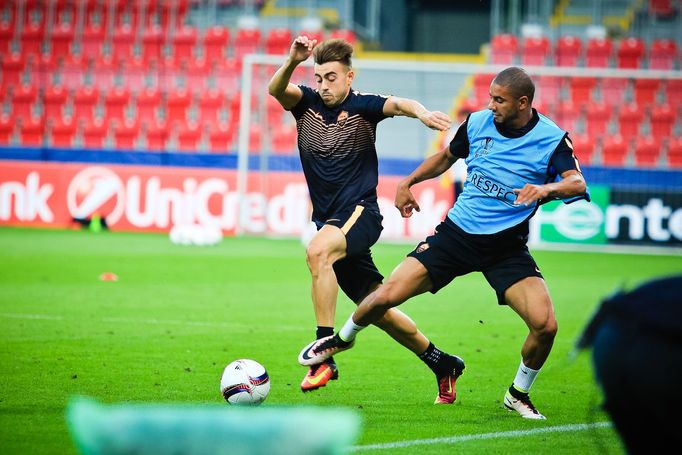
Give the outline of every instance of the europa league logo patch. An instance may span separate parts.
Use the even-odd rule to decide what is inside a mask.
[[[337,123],[339,126],[343,126],[348,118],[349,116],[348,112],[346,111],[341,111],[338,116],[337,119]]]
[[[415,250],[416,253],[421,253],[425,251],[429,248],[429,244],[425,242],[421,242]]]

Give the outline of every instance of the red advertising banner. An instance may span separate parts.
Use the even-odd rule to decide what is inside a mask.
[[[1,161],[0,166],[0,225],[14,225],[70,227],[74,218],[89,218],[96,213],[105,219],[110,229],[124,231],[168,231],[175,225],[198,224],[219,227],[226,236],[236,232],[241,206],[242,228],[245,233],[290,236],[300,235],[310,223],[310,209],[307,188],[303,175],[295,172],[269,172],[265,179],[262,173],[251,172],[248,177],[247,190],[242,201],[238,197],[236,171],[204,168],[104,165],[23,161]],[[379,202],[384,219],[383,237],[389,239],[420,239],[432,232],[452,204],[452,191],[449,185],[442,185],[436,180],[421,183],[413,189],[422,211],[404,220],[393,206],[394,191],[401,177],[382,177],[379,184]]]

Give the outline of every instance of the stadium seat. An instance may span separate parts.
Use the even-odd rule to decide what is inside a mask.
[[[103,55],[95,59],[93,65],[91,73],[92,82],[91,83],[102,90],[108,90],[113,87],[119,68],[119,61],[110,56]]]
[[[556,107],[554,113],[554,118],[558,126],[562,129],[569,132],[575,131],[580,117],[580,107],[569,100],[568,101],[560,102]]]
[[[582,50],[582,42],[579,37],[570,35],[562,35],[557,41],[555,48],[555,54],[554,58],[556,66],[562,66],[573,67],[577,66],[581,58]]]
[[[336,38],[345,40],[352,44],[355,44],[357,38],[355,33],[349,29],[337,29],[330,32],[329,37],[331,40]]]
[[[678,137],[670,141],[667,152],[667,159],[668,165],[672,168],[682,168],[682,137]]]
[[[14,87],[12,98],[12,115],[18,119],[23,119],[27,121],[35,115],[34,110],[38,95],[37,89],[35,86],[28,84],[21,84],[21,85]]]
[[[55,147],[71,147],[75,138],[77,126],[76,123],[72,117],[62,117],[61,115],[57,117],[51,117],[50,138],[51,145]]]
[[[6,55],[10,53],[10,45],[12,41],[14,34],[14,24],[0,21],[0,55]]]
[[[650,106],[656,102],[657,98],[657,94],[661,85],[661,80],[657,79],[644,79],[638,78],[634,80],[634,100],[640,107],[645,108]]]
[[[20,133],[20,144],[24,146],[42,146],[46,145],[45,128],[43,118],[38,116],[32,116],[28,118],[21,119],[19,131]]]
[[[174,89],[168,91],[166,99],[166,121],[170,127],[174,128],[176,123],[185,124],[187,119],[187,111],[190,106],[192,100],[191,98],[191,94],[186,88],[180,88]]]
[[[161,94],[158,87],[145,87],[138,92],[135,100],[136,116],[139,119],[144,119],[151,122],[156,121],[159,117],[159,108],[161,104]]]
[[[20,38],[21,46],[21,52],[23,56],[33,55],[37,56],[43,53],[43,43],[45,36],[45,28],[44,24],[38,23],[31,23],[26,25],[25,25],[21,32]]]
[[[172,52],[173,57],[177,63],[184,63],[194,58],[197,41],[198,33],[196,28],[191,26],[185,25],[176,30],[172,40],[173,47]]]
[[[592,93],[597,83],[597,79],[593,77],[569,77],[570,94],[570,98],[573,103],[581,108],[590,103],[593,99]]]
[[[170,57],[167,57],[160,60],[152,60],[152,73],[156,81],[156,85],[163,91],[169,91],[176,90],[182,87],[188,87],[182,82],[183,74],[180,68],[174,59]]]
[[[673,0],[648,0],[648,9],[650,14],[659,19],[668,19],[672,18],[676,15],[676,11],[673,5]],[[678,8],[682,8],[682,6],[678,6]]]
[[[25,59],[23,55],[19,53],[13,53],[11,54],[2,56],[2,84],[6,87],[15,86],[21,84],[23,75],[25,68]]]
[[[623,103],[624,93],[626,93],[630,85],[630,81],[626,78],[608,77],[600,78],[599,87],[599,92],[601,96],[601,100],[611,106],[619,106]]]
[[[251,123],[249,130],[249,153],[254,154],[258,154],[262,153],[262,126],[256,123]]]
[[[569,136],[573,145],[574,154],[578,159],[579,163],[585,165],[590,164],[594,161],[595,146],[595,142],[590,134],[581,134],[571,135],[569,132]]]
[[[49,85],[44,90],[42,101],[43,105],[43,116],[48,119],[61,118],[64,113],[64,108],[65,108],[68,96],[68,91],[61,85]]]
[[[129,88],[132,90],[139,90],[148,85],[149,68],[149,64],[141,58],[135,55],[134,57],[121,62],[118,69],[120,78],[117,77],[119,84]]]
[[[490,48],[491,58],[491,62],[495,64],[503,64],[508,65],[514,63],[518,52],[518,40],[516,36],[512,34],[499,34],[492,37]]]
[[[196,58],[190,59],[187,63],[185,71],[186,85],[191,90],[195,92],[202,92],[207,89],[208,85],[211,68],[211,64],[210,61],[202,57],[203,58]]]
[[[657,104],[652,109],[650,121],[652,135],[659,138],[663,138],[671,136],[676,117],[675,113],[669,104]]]
[[[237,30],[233,46],[234,56],[237,60],[241,60],[244,55],[255,53],[261,48],[261,33],[259,29],[255,28],[241,28]]]
[[[653,41],[649,49],[648,65],[650,69],[669,70],[675,69],[675,62],[678,61],[678,48],[676,42],[671,39],[658,39]]]
[[[69,55],[71,52],[71,46],[75,36],[74,26],[68,23],[60,23],[51,30],[49,37],[49,52],[55,55]]]
[[[93,60],[103,52],[103,44],[105,40],[105,27],[98,24],[89,24],[83,28],[79,51],[80,55],[85,59],[89,60]]]
[[[656,165],[660,155],[661,149],[660,141],[652,135],[637,138],[635,145],[634,153],[635,163],[640,166],[652,166]]]
[[[136,148],[136,142],[140,132],[140,127],[138,122],[131,120],[126,120],[120,121],[109,122],[113,126],[113,135],[116,149],[124,149],[131,150]]]
[[[280,55],[284,55],[288,54],[293,40],[291,31],[285,27],[276,27],[267,32],[265,40],[265,51],[267,54]]]
[[[604,102],[592,102],[587,105],[586,118],[586,132],[591,137],[601,137],[607,134],[608,125],[612,115],[612,108]]]
[[[674,80],[669,80],[666,82],[665,93],[667,101],[671,106],[674,110],[679,111],[682,107],[682,79],[678,79]]]
[[[206,28],[202,43],[203,45],[203,57],[208,61],[218,61],[225,58],[226,52],[230,37],[230,29],[223,26],[214,26]]]
[[[522,65],[544,65],[547,63],[547,59],[550,53],[550,43],[547,37],[525,37],[523,41],[521,59]]]
[[[33,61],[31,65],[31,81],[35,80],[40,86],[53,85],[55,84],[64,85],[60,80],[61,76],[58,62],[52,54],[43,54],[38,59]]]
[[[490,98],[490,87],[491,83],[496,74],[476,73],[473,78],[474,93],[476,101],[480,104],[484,105],[488,103]]]
[[[628,147],[626,140],[621,135],[613,135],[611,136],[607,136],[604,140],[602,150],[602,164],[606,166],[623,166],[627,157]]]
[[[628,68],[632,69],[641,67],[641,61],[644,54],[644,42],[639,38],[630,37],[620,40],[617,51],[617,64],[618,68]]]
[[[108,133],[107,126],[101,118],[92,119],[84,121],[84,124],[82,130],[82,145],[87,148],[100,148],[104,147],[106,139]]]
[[[72,89],[84,85],[84,78],[86,75],[88,66],[86,61],[79,55],[73,54],[68,54],[63,60],[61,64],[60,81],[67,89]]]
[[[92,86],[81,86],[74,90],[72,105],[72,111],[71,113],[73,117],[79,120],[84,119],[87,123],[93,119],[95,112],[95,108],[99,101],[100,94],[98,89]]]
[[[214,125],[219,123],[220,117],[219,117],[221,109],[225,107],[227,99],[224,92],[222,90],[213,89],[204,91],[200,94],[198,103],[199,107],[199,120],[201,124],[208,125]]]
[[[165,149],[170,134],[166,122],[159,121],[156,119],[143,119],[144,127],[143,126],[146,148],[149,150],[160,151]]]
[[[271,132],[271,147],[274,154],[294,154],[297,149],[297,131],[295,125],[290,125],[282,124]]]
[[[640,130],[640,125],[644,117],[644,114],[641,108],[635,102],[621,106],[618,115],[619,133],[626,141],[638,135]]]
[[[12,144],[15,128],[15,124],[14,120],[11,116],[3,113],[0,117],[0,145],[8,145]]]
[[[105,116],[109,121],[116,120],[122,123],[126,118],[126,109],[129,104],[131,95],[130,90],[126,87],[114,87],[106,92],[104,96]]]
[[[165,34],[163,29],[159,26],[149,26],[143,31],[141,52],[142,58],[148,62],[153,61],[160,61],[164,60],[163,47]]]
[[[209,149],[213,152],[227,152],[233,149],[232,144],[234,137],[234,129],[227,124],[221,124],[209,132]]]
[[[199,149],[202,132],[199,123],[193,122],[188,122],[180,125],[177,129],[177,138],[176,136],[177,149],[181,151],[188,151],[195,152]]]
[[[134,29],[128,25],[121,25],[114,29],[111,41],[111,51],[110,56],[117,62],[132,58],[133,56],[133,46],[135,39]]]
[[[233,58],[218,60],[212,69],[212,76],[216,87],[218,87],[226,93],[235,93],[238,91],[240,82],[242,67],[240,60]]]
[[[606,67],[610,66],[613,45],[611,40],[607,38],[590,38],[588,41],[586,46],[585,63],[587,67]]]

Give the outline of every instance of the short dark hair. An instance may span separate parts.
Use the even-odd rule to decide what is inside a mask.
[[[513,95],[517,98],[524,96],[528,97],[529,104],[532,104],[535,91],[535,85],[530,77],[524,69],[517,67],[509,67],[497,74],[493,81],[496,85],[508,87]]]
[[[343,39],[330,39],[322,42],[313,48],[313,54],[315,63],[320,65],[329,62],[337,61],[351,68],[351,58],[353,51],[353,47],[350,43]]]

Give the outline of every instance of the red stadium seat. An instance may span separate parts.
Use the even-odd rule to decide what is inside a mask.
[[[76,134],[77,127],[76,123],[72,117],[64,117],[61,116],[57,117],[53,117],[51,122],[50,135],[51,145],[55,147],[71,147]]]
[[[618,106],[622,104],[624,94],[628,89],[630,82],[628,79],[624,78],[608,77],[601,78],[599,85],[601,96],[601,100],[611,106]]]
[[[2,83],[4,87],[15,86],[21,84],[22,75],[25,69],[25,59],[23,55],[18,53],[13,53],[11,54],[2,56]]]
[[[528,37],[523,40],[523,45],[521,59],[523,65],[545,65],[550,52],[550,43],[547,37]]]
[[[614,136],[607,136],[604,141],[602,149],[602,164],[609,166],[623,166],[627,157],[628,147],[626,140],[621,135],[616,135]]]
[[[485,106],[489,102],[490,96],[490,87],[491,83],[495,76],[495,74],[478,73],[474,75],[473,82],[475,99],[481,106]]]
[[[23,119],[27,121],[34,116],[34,108],[37,100],[38,94],[36,87],[29,84],[23,84],[14,88],[12,99],[12,115],[18,119]]]
[[[183,151],[196,151],[199,149],[202,132],[199,124],[195,122],[188,122],[179,126],[177,132],[177,149]]]
[[[493,36],[490,47],[491,57],[491,62],[495,64],[514,64],[518,50],[518,40],[516,36],[511,34],[501,34]]]
[[[115,79],[118,73],[120,67],[118,61],[110,56],[101,56],[95,60],[91,74],[92,78],[92,84],[103,90],[110,90],[114,85]]]
[[[176,30],[172,40],[173,46],[172,55],[177,63],[186,62],[193,59],[198,36],[197,29],[191,26],[185,25]]]
[[[591,102],[593,98],[592,93],[597,83],[596,77],[571,77],[569,80],[570,89],[571,93],[570,98],[574,104],[580,107],[584,106]]]
[[[558,104],[554,113],[554,117],[558,126],[564,130],[571,132],[576,130],[577,123],[580,117],[580,107],[570,101],[566,101]]]
[[[74,92],[72,106],[72,116],[77,119],[82,119],[86,121],[92,120],[94,115],[94,110],[99,100],[100,91],[92,86],[83,86],[78,88]]]
[[[199,99],[199,113],[200,123],[203,124],[214,125],[218,123],[220,119],[219,117],[221,109],[225,107],[227,99],[224,92],[222,90],[213,89],[201,92]]]
[[[211,130],[209,134],[209,149],[213,152],[226,152],[233,149],[232,145],[234,138],[234,129],[227,124],[223,124]]]
[[[70,54],[63,59],[61,66],[61,81],[67,89],[71,89],[82,86],[84,84],[84,80],[88,67],[87,63],[80,55]]]
[[[667,101],[671,106],[675,110],[679,110],[682,106],[682,79],[675,80],[668,80],[666,84],[666,95]]]
[[[297,131],[295,125],[281,125],[272,131],[271,138],[272,151],[277,154],[292,154],[296,152],[297,148]]]
[[[143,119],[152,122],[156,121],[159,116],[159,108],[161,104],[161,93],[157,87],[146,87],[139,91],[135,100],[136,116],[139,119]]]
[[[93,120],[85,121],[82,132],[82,143],[85,148],[102,148],[105,144],[105,142],[108,132],[107,126],[102,119],[95,119]]]
[[[146,146],[148,150],[160,151],[165,149],[170,134],[166,123],[155,120],[144,119],[144,134]]]
[[[621,106],[618,116],[619,128],[619,133],[624,139],[628,140],[638,135],[640,130],[640,125],[644,118],[644,114],[641,108],[636,103],[632,103]]]
[[[206,29],[203,38],[203,55],[206,60],[211,61],[220,60],[224,58],[230,37],[230,32],[229,28],[221,26],[213,26]]]
[[[555,64],[558,66],[567,66],[572,67],[577,66],[581,58],[582,50],[582,42],[578,36],[564,35],[557,40],[555,51]]]
[[[268,31],[265,41],[265,51],[267,54],[282,55],[288,54],[293,40],[291,31],[287,28],[283,27],[277,27]]]
[[[48,119],[55,118],[61,118],[64,113],[64,108],[65,108],[68,96],[68,91],[61,85],[50,85],[45,88],[42,101],[43,101],[43,116]]]
[[[210,65],[210,61],[204,58],[197,58],[195,59],[191,59],[187,62],[186,71],[185,69],[186,85],[193,91],[198,92],[202,92],[207,89],[211,67]]]
[[[641,107],[648,107],[655,103],[657,95],[661,85],[661,80],[657,79],[642,79],[638,78],[634,80],[634,98],[636,103]]]
[[[215,86],[218,87],[226,93],[234,93],[238,92],[242,68],[241,61],[233,58],[219,60],[212,70],[213,78],[215,82]]]
[[[170,127],[175,127],[176,123],[182,124],[186,123],[187,117],[187,111],[192,101],[190,92],[184,88],[170,90],[167,94],[166,105],[166,120]]]
[[[135,39],[134,29],[128,25],[122,25],[114,29],[111,44],[111,56],[116,62],[129,59],[133,57],[133,46]]]
[[[116,121],[109,124],[113,124],[115,147],[119,149],[126,149],[130,150],[136,148],[136,142],[140,132],[140,127],[138,122],[130,120],[123,121]]]
[[[660,141],[653,136],[650,135],[645,137],[641,137],[636,140],[634,157],[636,165],[648,166],[652,166],[656,165],[660,155],[661,149]]]
[[[672,136],[672,131],[676,117],[675,113],[669,104],[658,104],[653,107],[651,114],[650,125],[651,123],[651,134],[656,137],[661,138]]]
[[[45,126],[42,117],[33,116],[29,118],[22,119],[20,126],[20,143],[24,146],[44,146],[46,141]]]
[[[161,61],[164,59],[163,50],[164,37],[165,35],[164,30],[159,26],[150,26],[144,30],[142,38],[142,58],[147,61]]]
[[[355,34],[352,30],[346,29],[336,29],[331,32],[329,36],[330,39],[343,39],[347,41],[352,44],[355,44],[357,38]]]
[[[237,30],[234,42],[234,57],[240,61],[244,55],[255,53],[261,48],[261,33],[259,29],[253,28],[241,28]]]
[[[103,44],[105,40],[105,27],[97,24],[90,24],[85,26],[82,32],[82,36],[80,42],[80,54],[84,59],[93,60],[102,53]]]
[[[0,117],[0,145],[9,145],[12,143],[15,129],[15,123],[14,118],[3,113]]]
[[[254,154],[260,154],[262,151],[262,144],[263,146],[262,137],[262,130],[260,125],[255,123],[251,123],[249,130],[249,153]]]
[[[591,164],[594,158],[595,142],[589,134],[579,134],[571,136],[569,133],[569,136],[573,145],[574,155],[577,157],[580,164]]]
[[[45,36],[45,28],[44,23],[30,23],[22,29],[20,38],[21,42],[21,52],[24,56],[33,55],[37,56],[43,53],[42,47]]]
[[[13,38],[14,34],[14,24],[0,21],[0,54],[5,55],[10,53],[10,44]]]
[[[657,39],[652,42],[649,51],[649,69],[671,70],[674,69],[674,64],[678,57],[678,48],[676,42],[671,39]]]
[[[612,108],[603,102],[595,102],[588,104],[586,114],[587,129],[585,130],[590,137],[601,137],[605,135],[612,115]]]
[[[612,51],[612,43],[610,39],[590,38],[587,43],[586,50],[585,63],[587,67],[606,67],[610,66]]]
[[[74,26],[68,23],[60,23],[53,28],[50,34],[50,39],[49,48],[51,53],[55,55],[69,55],[71,52],[71,45],[75,36],[75,31]]]
[[[618,68],[641,68],[641,61],[644,54],[644,43],[640,38],[630,37],[620,41],[618,46],[617,55],[617,64]]]
[[[123,121],[126,117],[126,109],[129,104],[131,95],[129,89],[125,87],[116,87],[106,92],[104,97],[105,113],[105,117],[109,121],[114,120]]]
[[[649,13],[656,17],[660,19],[668,19],[674,17],[676,13],[675,8],[673,5],[673,0],[648,0],[649,6]]]
[[[667,159],[668,163],[671,168],[682,168],[682,137],[671,140],[669,144],[667,154]]]

